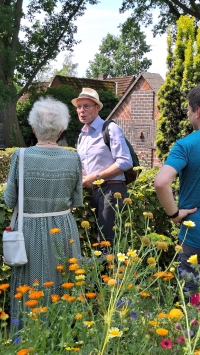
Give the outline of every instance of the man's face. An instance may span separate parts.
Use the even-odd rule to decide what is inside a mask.
[[[80,122],[88,126],[95,120],[98,115],[100,107],[92,100],[90,99],[82,98],[77,100],[77,112]]]
[[[191,107],[188,103],[188,117],[190,121],[190,122],[194,129],[197,129],[197,122],[198,114],[198,110],[196,110],[193,112]]]

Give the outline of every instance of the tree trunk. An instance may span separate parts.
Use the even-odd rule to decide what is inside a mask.
[[[26,146],[21,132],[17,117],[16,110],[16,101],[13,101],[9,100],[2,111],[0,111],[0,123],[2,123],[4,128],[3,127],[4,133],[4,142],[5,148],[16,147],[24,147]]]

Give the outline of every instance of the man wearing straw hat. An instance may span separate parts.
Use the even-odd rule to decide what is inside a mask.
[[[103,106],[96,91],[90,88],[83,88],[78,97],[72,100],[72,104],[76,107],[77,112],[80,122],[84,124],[78,140],[78,152],[82,161],[83,175],[83,187],[88,188],[92,188],[92,192],[91,207],[96,208],[95,212],[97,217],[98,227],[98,241],[107,240],[113,245],[114,237],[114,232],[113,228],[115,220],[115,212],[113,208],[117,201],[114,197],[115,192],[120,192],[122,197],[118,202],[121,208],[123,200],[127,195],[124,172],[132,167],[132,159],[122,131],[120,127],[113,122],[108,126],[110,139],[110,150],[104,142],[102,131],[104,120],[100,118],[99,113]],[[94,180],[104,179],[102,186],[93,185]]]

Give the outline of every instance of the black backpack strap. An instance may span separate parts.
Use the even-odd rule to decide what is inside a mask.
[[[103,140],[104,138],[104,142],[108,147],[110,151],[110,137],[108,129],[108,127],[111,122],[116,123],[112,120],[106,120],[103,125],[102,130]]]

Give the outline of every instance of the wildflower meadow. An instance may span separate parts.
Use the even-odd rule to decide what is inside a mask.
[[[59,264],[56,269],[62,276],[61,294],[52,293],[53,280],[46,280],[44,284],[40,286],[36,278],[33,285],[20,285],[16,290],[15,297],[20,304],[20,315],[10,323],[9,313],[5,308],[5,302],[0,310],[1,338],[0,355],[24,355],[28,354],[43,355],[77,354],[82,355],[128,355],[136,354],[140,355],[153,354],[157,355],[170,354],[196,355],[200,354],[200,294],[191,295],[189,302],[183,291],[184,284],[190,274],[178,279],[178,256],[182,249],[181,245],[177,245],[177,240],[155,232],[152,227],[154,217],[152,212],[147,210],[142,213],[141,218],[143,222],[143,233],[135,238],[132,225],[134,209],[132,209],[133,201],[130,197],[123,200],[123,209],[119,211],[118,202],[121,197],[120,193],[116,193],[115,219],[115,246],[111,248],[110,243],[104,239],[101,243],[91,242],[90,234],[91,226],[89,219],[82,218],[81,225],[84,237],[84,247],[82,255],[77,259],[66,259],[65,264]],[[0,283],[0,294],[6,301],[10,282]],[[197,256],[193,255],[189,260],[192,266],[198,269]],[[49,232],[59,237],[60,228],[54,228]],[[169,248],[173,251],[170,261],[166,263]],[[186,222],[186,229],[195,227],[193,222]],[[23,321],[23,327],[18,329],[19,321]],[[93,216],[95,221],[95,210],[92,210]],[[96,181],[97,184],[101,185],[101,181]],[[69,243],[74,243],[72,238]]]

